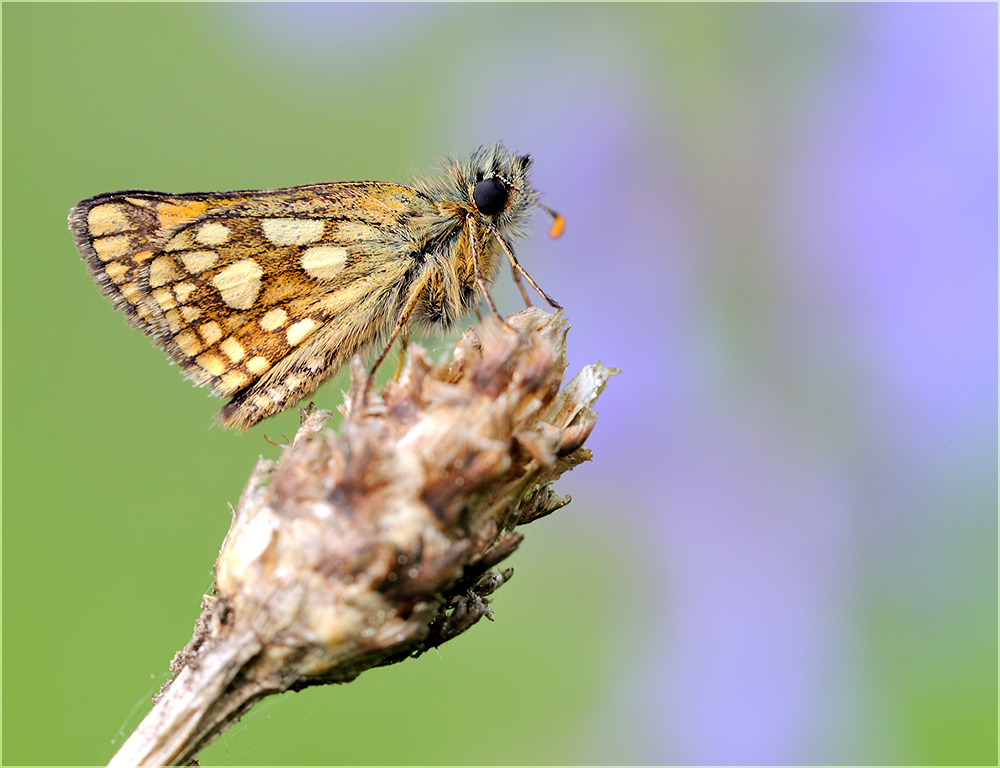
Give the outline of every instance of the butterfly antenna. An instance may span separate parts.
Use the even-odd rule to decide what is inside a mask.
[[[550,238],[558,238],[563,232],[565,228],[565,220],[563,216],[557,212],[540,202],[537,202],[536,205],[547,214],[552,217],[553,221],[552,225],[549,231]]]

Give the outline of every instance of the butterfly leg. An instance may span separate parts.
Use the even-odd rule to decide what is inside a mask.
[[[397,364],[393,380],[398,380],[402,372],[405,360],[411,331],[408,325],[401,331],[399,339],[400,343]]]
[[[531,307],[532,303],[524,287],[520,277],[520,273],[516,270],[512,264],[511,271],[512,269],[512,276],[524,300],[527,307]]]
[[[562,306],[546,294],[531,277],[518,262],[510,246],[505,239],[493,224],[488,222],[487,225],[492,233],[496,238],[510,261],[513,269],[520,273],[528,282],[545,300],[553,309],[562,309]]]
[[[368,392],[373,388],[377,370],[384,361],[395,342],[402,334],[403,342],[403,347],[400,353],[400,365],[397,371],[397,377],[401,368],[401,363],[410,335],[410,331],[407,324],[410,317],[421,298],[420,290],[414,290],[402,312],[383,350],[371,368],[361,400],[362,405],[366,400]]]
[[[479,255],[479,231],[477,219],[470,215],[467,220],[469,227],[469,241],[472,253],[475,279],[488,304],[492,314],[501,321],[502,324],[507,325],[503,318],[499,313],[491,296],[488,285],[482,273]]]

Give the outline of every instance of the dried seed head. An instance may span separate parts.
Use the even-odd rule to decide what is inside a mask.
[[[237,623],[250,626],[266,646],[279,645],[281,656],[296,648],[295,686],[332,679],[349,679],[365,668],[419,652],[444,640],[435,632],[459,600],[476,594],[481,599],[498,586],[483,574],[514,550],[521,537],[512,528],[568,503],[548,490],[548,483],[591,454],[581,447],[597,420],[590,407],[614,370],[590,366],[560,393],[565,365],[565,320],[531,308],[508,319],[513,331],[490,317],[479,330],[469,330],[457,343],[452,362],[434,365],[420,347],[413,348],[400,379],[361,403],[366,371],[358,359],[352,366],[353,393],[340,436],[319,428],[326,413],[311,414],[276,466],[262,460],[247,487],[217,563],[217,593]]]
[[[165,762],[188,759],[262,696],[291,688],[351,680],[367,668],[400,661],[447,641],[490,614],[489,595],[510,578],[512,570],[490,571],[516,549],[523,536],[514,529],[570,502],[548,488],[561,474],[591,457],[583,444],[597,420],[591,406],[615,371],[598,364],[586,367],[560,391],[565,367],[565,319],[531,308],[506,318],[507,326],[492,317],[457,341],[450,363],[434,364],[423,349],[414,346],[399,380],[363,397],[368,373],[358,358],[351,365],[352,387],[340,436],[322,428],[331,412],[304,412],[302,426],[277,463],[261,459],[248,481],[216,565],[216,594],[205,600],[194,638],[171,665],[176,677],[162,693],[142,741],[171,741],[159,751],[123,746],[121,764],[142,760]]]

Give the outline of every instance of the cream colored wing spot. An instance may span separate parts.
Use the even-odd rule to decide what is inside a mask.
[[[253,400],[255,406],[262,410],[270,407],[274,405],[274,401],[266,394],[258,394]]]
[[[223,334],[221,327],[216,321],[209,321],[199,326],[198,331],[204,341],[206,346],[211,346],[221,338]]]
[[[221,376],[227,369],[225,362],[216,354],[209,352],[204,352],[195,359],[198,365],[213,376]]]
[[[105,267],[105,271],[115,284],[122,284],[128,276],[129,266],[126,262],[110,262]]]
[[[181,352],[189,357],[193,357],[201,351],[202,345],[196,334],[192,330],[187,329],[175,336],[174,340]]]
[[[127,256],[132,249],[132,238],[127,235],[114,235],[93,240],[92,245],[97,255],[102,261],[115,260]]]
[[[189,299],[191,295],[198,287],[192,283],[186,282],[176,283],[174,287],[174,292],[178,302],[184,304]]]
[[[213,277],[211,281],[221,295],[224,302],[229,306],[235,309],[248,309],[253,306],[261,287],[262,268],[253,259],[243,259],[224,268]]]
[[[304,245],[319,240],[324,230],[324,221],[316,219],[287,219],[275,218],[273,219],[262,219],[261,224],[265,237],[274,244],[280,246],[289,246]]]
[[[367,242],[384,240],[386,234],[368,223],[353,221],[339,221],[337,224],[336,233],[339,240],[352,242],[363,241]]]
[[[237,363],[245,357],[246,353],[241,344],[234,338],[230,337],[221,342],[219,346],[220,350],[229,358],[232,363]]]
[[[121,294],[130,304],[135,305],[140,297],[139,287],[136,282],[130,282],[121,286],[120,291]]]
[[[149,270],[149,283],[152,288],[158,287],[175,281],[184,276],[173,258],[164,255],[156,258],[151,262]]]
[[[177,309],[173,309],[165,313],[165,319],[170,332],[176,334],[184,325],[180,311]]]
[[[281,327],[287,322],[288,316],[287,311],[281,308],[276,308],[269,311],[262,316],[259,321],[260,328],[266,332],[271,332]]]
[[[133,228],[123,206],[111,202],[93,207],[88,214],[88,228],[91,235],[96,237],[118,233]]]
[[[347,252],[345,248],[329,245],[321,245],[309,248],[301,255],[301,266],[308,275],[319,280],[331,280],[343,270],[346,264]]]
[[[196,241],[202,245],[211,246],[220,246],[227,242],[232,231],[224,225],[218,222],[207,222],[199,227],[195,236]]]
[[[147,322],[151,322],[151,318],[157,314],[154,308],[154,304],[150,301],[148,297],[141,297],[135,302],[134,307],[136,313],[140,318]]]
[[[161,287],[154,290],[151,295],[159,305],[161,309],[165,311],[176,307],[177,305],[172,289]]]
[[[181,260],[188,272],[192,274],[197,274],[215,265],[219,259],[218,253],[210,250],[202,250],[200,251],[192,251],[181,255]]]
[[[318,325],[316,321],[309,318],[306,318],[294,324],[289,327],[286,332],[286,337],[289,345],[294,347],[301,343],[306,338],[307,338]]]
[[[255,356],[245,363],[247,370],[254,374],[259,375],[268,370],[271,366],[267,359],[261,356]]]
[[[163,247],[163,251],[170,252],[181,250],[190,250],[196,248],[197,244],[190,229],[186,229],[173,236]]]
[[[247,386],[251,381],[250,377],[240,371],[230,371],[223,376],[221,381],[218,386],[220,391],[228,395],[236,392]]]
[[[201,317],[203,311],[199,308],[194,306],[182,305],[180,309],[182,315],[188,323],[192,323]]]

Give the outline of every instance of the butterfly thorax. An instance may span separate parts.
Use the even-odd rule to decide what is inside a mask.
[[[422,268],[422,274],[415,280],[413,290],[421,296],[412,316],[415,323],[439,331],[449,328],[463,316],[475,310],[483,297],[472,256],[472,226],[467,222],[464,226],[454,228],[447,240],[439,240],[436,248],[429,252]],[[495,238],[484,226],[477,227],[476,252],[482,277],[488,285],[495,279],[502,254]]]

